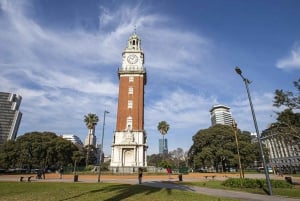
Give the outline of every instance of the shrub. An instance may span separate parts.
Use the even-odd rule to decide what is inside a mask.
[[[285,181],[281,180],[271,180],[271,186],[274,188],[292,188],[293,186],[293,185]]]
[[[262,188],[266,186],[266,181],[262,179],[252,179],[246,178],[244,179],[230,178],[223,182],[222,181],[222,185],[233,188]],[[279,180],[271,180],[271,184],[272,188],[292,188],[293,186],[285,181]]]

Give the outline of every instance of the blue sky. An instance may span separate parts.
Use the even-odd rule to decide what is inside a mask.
[[[111,111],[106,117],[104,152],[109,155],[111,150],[112,137],[116,122],[118,90],[118,79],[117,70],[121,65],[121,55],[134,28],[142,40],[148,79],[145,91],[145,126],[148,136],[148,154],[158,153],[158,140],[161,136],[157,130],[157,123],[165,119],[171,126],[167,136],[170,151],[180,147],[187,151],[192,144],[192,136],[200,129],[206,129],[211,125],[209,111],[214,104],[223,104],[228,105],[241,130],[255,131],[244,84],[234,70],[239,65],[245,77],[252,81],[250,89],[260,132],[265,129],[276,117],[274,112],[279,110],[272,106],[275,89],[294,90],[292,82],[299,79],[300,69],[300,0],[255,0],[249,1],[227,0],[191,0],[187,1],[175,0],[145,1],[85,0],[0,0],[0,91],[17,93],[23,97],[21,109],[23,116],[18,135],[34,131],[50,131],[60,134],[77,134],[83,141],[88,132],[82,118],[90,112],[98,114],[100,121],[96,128],[96,135],[100,137],[102,129],[103,110]]]

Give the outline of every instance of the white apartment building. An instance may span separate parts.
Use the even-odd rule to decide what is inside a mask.
[[[229,107],[225,105],[218,104],[213,106],[212,107],[210,111],[211,117],[211,122],[212,126],[216,125],[217,124],[227,125],[231,126],[233,121],[232,115],[230,111],[230,107]]]

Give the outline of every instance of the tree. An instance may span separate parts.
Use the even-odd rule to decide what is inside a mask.
[[[162,155],[160,154],[154,154],[147,156],[147,162],[149,166],[152,166],[159,167],[160,163],[162,160]]]
[[[291,91],[275,90],[275,95],[273,103],[273,105],[277,107],[284,106],[288,107],[290,109],[300,109],[300,79],[297,79],[299,80],[293,82],[293,83],[295,87],[298,92],[298,96],[297,96],[292,92]]]
[[[176,168],[178,168],[182,166],[185,166],[185,157],[184,152],[182,148],[178,148],[174,150],[169,153],[174,162],[173,163]]]
[[[88,136],[87,154],[86,161],[86,166],[88,166],[89,162],[90,148],[90,144],[91,146],[90,139],[92,135],[94,138],[95,128],[99,120],[98,116],[96,114],[90,113],[89,114],[84,116],[84,121],[89,131]]]
[[[84,121],[87,127],[87,128],[92,130],[96,128],[95,127],[97,124],[99,120],[98,116],[96,114],[90,113],[89,114],[84,116]]]
[[[0,158],[1,164],[5,164],[5,168],[12,167],[25,167],[29,169],[36,168],[43,168],[52,166],[57,167],[64,165],[71,164],[73,152],[79,150],[73,143],[58,136],[54,133],[48,132],[32,132],[30,133],[26,133],[15,140],[17,141],[9,141],[4,144],[4,149],[1,153]]]
[[[172,167],[172,164],[174,164],[174,160],[173,162],[172,157],[170,153],[169,153],[165,159],[164,158],[161,154],[153,154],[149,156],[147,156],[147,161],[149,166],[161,167],[163,168]]]
[[[300,113],[294,113],[294,111],[298,111],[300,108],[300,79],[298,80],[293,82],[294,85],[297,91],[298,95],[290,91],[276,90],[275,93],[273,104],[273,106],[278,107],[278,108],[282,106],[286,107],[286,109],[281,112],[277,113],[277,122],[276,122],[272,124],[272,128],[277,134],[282,136],[292,141],[299,141],[300,139]]]
[[[0,167],[6,169],[7,169],[10,167],[15,167],[17,163],[19,154],[19,151],[17,150],[17,146],[15,146],[15,141],[11,140],[9,140],[1,146],[0,155]]]
[[[231,126],[221,125],[218,124],[209,128],[198,131],[193,137],[193,144],[189,151],[189,156],[190,164],[193,164],[194,168],[196,169],[213,167],[217,171],[226,171],[230,167],[238,167],[238,161],[236,145],[235,141],[235,137]],[[259,153],[254,152],[259,149],[256,144],[251,144],[251,138],[249,132],[245,132],[241,133],[238,129],[238,139],[240,143],[240,151],[241,161],[244,167],[249,166],[255,159],[255,158],[259,157]]]
[[[165,146],[164,137],[167,133],[170,127],[168,123],[166,121],[162,121],[158,124],[157,128],[163,137],[163,157],[165,153]]]
[[[77,169],[78,163],[81,163],[79,162],[83,159],[83,155],[81,151],[74,151],[72,157],[73,162],[74,160],[74,168],[73,172],[74,170],[74,175],[78,174],[77,173]]]

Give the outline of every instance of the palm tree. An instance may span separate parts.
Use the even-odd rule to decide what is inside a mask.
[[[97,124],[97,123],[99,120],[98,116],[96,114],[90,113],[89,114],[84,116],[84,121],[88,129],[94,129]]]
[[[98,120],[99,122],[99,119],[97,115],[92,113],[88,113],[90,114],[84,116],[84,121],[86,125],[89,130],[88,137],[88,146],[86,162],[86,167],[88,164],[89,157],[90,141],[90,136],[93,135],[94,135],[95,131],[95,125],[96,127]]]
[[[158,131],[160,132],[163,137],[163,157],[165,153],[165,144],[164,137],[167,133],[170,127],[168,123],[166,121],[163,121],[159,122],[159,123],[157,127]]]

